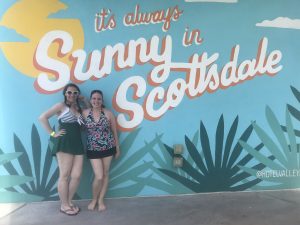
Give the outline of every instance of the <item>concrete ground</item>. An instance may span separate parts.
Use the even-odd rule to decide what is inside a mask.
[[[83,209],[77,216],[67,216],[59,212],[59,202],[43,202],[26,204],[5,216],[0,219],[0,225],[97,225],[199,225],[296,225],[300,225],[300,189],[294,190],[251,192],[218,193],[160,197],[148,197],[107,199],[107,210],[100,213],[96,211],[87,211],[88,200],[75,202]]]

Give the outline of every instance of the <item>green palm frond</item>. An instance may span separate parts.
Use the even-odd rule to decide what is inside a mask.
[[[296,118],[299,122],[300,120],[300,111],[294,107],[289,104],[287,105],[290,112],[293,117]],[[295,88],[291,86],[292,93],[293,93],[299,103],[300,103],[300,92]]]
[[[2,165],[8,163],[12,160],[17,158],[21,155],[23,154],[21,153],[16,152],[14,153],[8,153],[4,154],[2,153],[0,156],[0,165]],[[0,150],[2,152],[4,151]]]
[[[8,203],[29,202],[33,202],[41,201],[42,199],[40,196],[27,194],[26,193],[22,193],[7,191],[0,191],[0,203]]]
[[[33,177],[14,175],[1,175],[0,178],[0,203],[2,203],[23,202],[32,201],[32,199],[35,201],[39,201],[42,199],[38,196],[29,195],[25,193],[18,193],[5,190],[5,189],[14,187],[15,186],[26,183],[33,180]],[[0,155],[0,165],[4,165],[10,163],[10,161],[15,159],[19,157],[23,153],[6,153]],[[2,152],[1,148],[0,151]]]
[[[153,174],[157,175],[159,177],[155,178],[151,176],[149,176],[147,180],[147,185],[170,194],[189,193],[193,193],[190,189],[168,176],[159,169],[160,168],[171,168],[173,172],[175,172],[179,173],[183,176],[186,174],[182,173],[179,169],[173,167],[172,162],[173,154],[173,150],[172,148],[171,150],[169,146],[163,144],[162,140],[156,135],[157,139],[157,143],[159,151],[159,153],[153,149],[150,152],[150,154],[157,165],[157,166],[151,165],[150,169],[152,170]],[[197,143],[197,139],[194,134],[194,141],[196,145]],[[195,133],[198,134],[198,132]],[[159,168],[157,168],[158,165]]]
[[[141,130],[141,127],[131,132],[122,139],[122,133],[120,137],[121,143],[120,141],[121,157],[118,159],[113,161],[111,166],[109,184],[109,188],[106,197],[114,197],[135,196],[142,191],[147,184],[147,180],[141,176],[147,172],[152,166],[152,161],[145,162],[144,159],[147,154],[151,152],[153,147],[156,143],[160,136],[156,136],[153,140],[148,143],[145,143],[144,146],[130,153],[133,145]],[[81,198],[91,198],[91,192],[86,190],[86,186],[90,187],[94,176],[90,163],[86,160],[87,166],[85,164],[81,182],[85,185],[80,186],[78,192]]]
[[[194,192],[207,192],[230,191],[238,191],[245,190],[259,183],[262,180],[258,179],[247,180],[251,175],[239,169],[239,165],[243,166],[248,164],[254,157],[250,154],[242,154],[243,147],[239,144],[239,140],[246,141],[248,140],[253,130],[251,125],[247,127],[241,135],[237,139],[238,117],[236,117],[229,130],[227,136],[225,136],[225,128],[223,115],[221,115],[217,126],[215,135],[214,158],[212,154],[212,146],[205,125],[201,121],[200,128],[200,139],[201,149],[198,150],[197,145],[197,139],[194,137],[192,141],[185,135],[185,144],[188,151],[189,155],[193,160],[193,162],[183,159],[183,166],[181,169],[184,174],[164,168],[160,168],[159,170],[166,175],[180,183]],[[169,145],[164,145],[171,158],[173,157],[173,150]],[[254,151],[259,152],[263,145],[264,144],[260,144],[255,147]],[[265,165],[260,163],[251,168],[265,168]],[[275,157],[270,157],[271,161]]]
[[[0,189],[4,189],[10,187],[16,186],[21,184],[26,183],[33,180],[33,179],[34,178],[25,176],[11,175],[2,175],[0,178]]]
[[[292,116],[297,120],[300,121],[300,110],[299,110],[295,107],[289,104],[287,104],[287,107]],[[293,94],[298,102],[299,104],[300,102],[300,93],[295,87],[291,86],[290,85]],[[294,131],[296,136],[299,137],[300,137],[300,130],[295,129]],[[287,131],[287,128],[285,126],[281,126],[284,131]],[[298,147],[299,149],[299,144]],[[299,153],[299,150],[298,151]]]
[[[253,147],[248,144],[244,141],[240,141],[240,143],[245,149],[247,151],[263,164],[267,166],[266,170],[261,171],[256,169],[252,169],[245,167],[240,167],[245,171],[253,176],[257,177],[264,181],[273,182],[269,185],[264,187],[268,189],[274,185],[283,188],[291,188],[300,187],[300,156],[294,127],[291,119],[290,112],[288,108],[286,110],[286,125],[285,127],[286,133],[282,128],[278,120],[272,110],[268,107],[266,107],[266,118],[274,136],[273,138],[268,134],[258,125],[254,123],[253,124],[254,129],[260,139],[270,153],[275,156],[275,160],[269,160],[264,154],[253,151]]]
[[[108,197],[117,197],[124,196],[123,193],[127,196],[135,196],[148,184],[146,179],[139,177],[151,168],[153,163],[152,161],[148,162],[143,161],[143,159],[147,154],[151,152],[154,146],[161,137],[162,136],[156,136],[153,140],[148,143],[145,143],[145,145],[132,154],[129,154],[129,150],[138,134],[139,130],[136,130],[127,136],[121,144],[122,154],[122,159],[115,164],[111,170],[110,177],[109,190],[107,194]],[[137,162],[141,162],[140,164]],[[123,191],[127,190],[127,192]]]
[[[114,189],[110,189],[107,195],[107,197],[125,196],[135,196],[140,192],[142,191],[146,184],[145,183],[145,182],[137,182],[133,184],[126,185],[126,187],[121,187]],[[144,179],[142,180],[144,181]]]
[[[15,152],[22,154],[18,159],[18,164],[22,171],[17,171],[17,170],[13,163],[10,162],[3,166],[10,175],[15,175],[33,177],[34,179],[28,183],[20,184],[19,187],[22,191],[30,195],[35,196],[40,196],[44,200],[57,200],[58,196],[57,191],[55,187],[58,177],[58,167],[51,174],[51,166],[55,163],[51,154],[51,150],[48,145],[43,161],[41,156],[42,152],[40,136],[35,125],[33,124],[31,132],[31,140],[32,148],[31,153],[33,163],[32,164],[29,158],[29,151],[27,151],[18,136],[14,134],[14,142]],[[13,187],[9,187],[5,189],[11,192],[19,192],[17,188]],[[1,154],[3,152],[0,150]]]

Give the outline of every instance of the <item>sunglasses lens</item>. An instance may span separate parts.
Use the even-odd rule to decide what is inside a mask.
[[[65,92],[69,95],[73,95],[71,94],[75,95],[78,95],[78,92],[77,91],[71,92],[73,91],[69,91]]]

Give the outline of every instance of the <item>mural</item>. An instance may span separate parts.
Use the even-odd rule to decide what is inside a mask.
[[[105,105],[115,113],[121,142],[121,158],[113,162],[107,197],[148,196],[210,192],[300,188],[300,146],[299,139],[300,103],[299,51],[300,23],[299,12],[300,2],[296,0],[275,0],[270,3],[257,0],[176,0],[156,1],[137,0],[133,1],[97,0],[86,1],[80,0],[4,0],[0,7],[0,111],[0,202],[21,202],[58,200],[57,183],[58,172],[56,159],[51,156],[52,146],[46,133],[38,122],[39,115],[53,104],[63,100],[61,90],[68,82],[76,83],[87,98],[92,89],[101,89],[105,97]],[[86,159],[80,186],[76,194],[77,199],[91,199],[92,168]],[[184,145],[183,166],[179,168],[173,166],[174,144]],[[55,120],[51,120],[52,126],[57,127]]]

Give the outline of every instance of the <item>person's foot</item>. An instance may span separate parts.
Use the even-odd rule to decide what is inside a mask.
[[[101,211],[99,212],[104,211],[106,210],[106,207],[104,203],[102,202],[98,202],[98,211]]]
[[[76,212],[79,213],[81,209],[79,209],[81,208],[72,203],[70,203],[70,207]]]
[[[89,203],[88,208],[88,210],[95,210],[95,206],[96,208],[97,201],[93,200]]]
[[[78,214],[78,212],[77,212],[72,208],[60,208],[60,212],[66,215],[70,216],[74,216]]]

